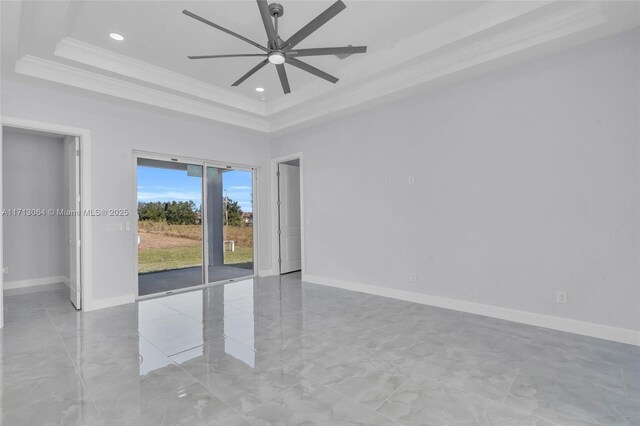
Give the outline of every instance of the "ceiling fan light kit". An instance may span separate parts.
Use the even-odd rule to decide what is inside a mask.
[[[268,59],[270,63],[277,65],[282,64],[286,61],[285,55],[283,53],[276,51],[277,52],[272,52],[268,55]]]
[[[290,88],[284,64],[288,64],[335,84],[339,79],[297,58],[308,56],[335,55],[349,55],[359,53],[366,53],[367,46],[326,47],[322,48],[294,49],[298,44],[346,8],[342,0],[338,0],[288,39],[284,41],[278,33],[278,19],[284,15],[284,7],[278,3],[267,4],[267,0],[256,0],[266,33],[268,41],[266,47],[260,44],[212,22],[187,10],[183,10],[183,14],[242,40],[263,51],[264,53],[214,55],[188,56],[189,59],[206,59],[240,57],[264,57],[262,61],[233,83],[232,86],[238,86],[248,78],[269,63],[275,65],[284,93],[290,93]]]

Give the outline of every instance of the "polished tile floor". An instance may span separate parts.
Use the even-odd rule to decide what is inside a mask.
[[[66,292],[60,290],[5,297],[5,328],[1,332],[2,426],[37,425],[420,425],[640,425],[640,348],[359,293],[302,283],[296,275],[244,281],[94,312],[76,313],[69,305]]]

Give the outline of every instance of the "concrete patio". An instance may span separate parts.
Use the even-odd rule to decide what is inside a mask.
[[[139,274],[138,277],[139,295],[141,296],[201,285],[202,283],[203,267],[193,267]],[[253,263],[242,263],[244,264],[225,265],[213,266],[209,267],[209,283],[214,282],[249,276],[253,275]]]

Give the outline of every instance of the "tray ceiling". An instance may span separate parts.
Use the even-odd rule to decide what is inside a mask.
[[[512,56],[519,61],[638,26],[640,15],[638,2],[402,1],[346,1],[347,8],[301,44],[300,48],[352,45],[369,45],[368,53],[343,59],[333,56],[307,58],[307,62],[341,79],[335,86],[292,67],[287,67],[292,93],[284,96],[274,66],[268,65],[237,88],[230,84],[260,61],[256,58],[189,60],[186,55],[241,53],[259,53],[256,48],[183,15],[180,11],[187,9],[260,43],[267,41],[255,1],[104,1],[2,2],[2,72],[16,72],[129,99],[262,131],[280,131],[378,102],[413,93],[415,88],[426,88],[480,68],[486,73],[489,62],[502,67]],[[333,1],[282,1],[286,11],[279,21],[280,33],[286,38],[328,7]],[[117,42],[107,36],[112,32],[123,34],[125,41]],[[257,93],[255,87],[263,87],[266,91]]]

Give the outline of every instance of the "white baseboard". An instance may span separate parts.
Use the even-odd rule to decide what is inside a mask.
[[[640,346],[640,331],[615,327],[554,316],[465,301],[453,299],[365,284],[351,282],[305,274],[303,274],[302,280],[312,283],[396,299],[475,314],[551,329],[639,346]]]
[[[48,277],[32,279],[24,280],[8,281],[4,281],[3,286],[4,290],[18,289],[35,286],[50,285],[52,284],[63,283],[65,282],[65,276],[54,276],[52,277]]]
[[[107,308],[133,303],[136,301],[136,296],[133,294],[129,295],[107,298],[94,300],[89,303],[86,303],[82,310],[86,311],[90,311]]]
[[[66,290],[64,283],[60,282],[59,283],[40,285],[9,289],[3,291],[4,296],[9,296],[31,294],[36,293],[44,291],[57,290]]]
[[[267,270],[261,270],[258,272],[258,276],[261,277],[266,277],[275,275],[275,273],[273,269],[269,269]]]

